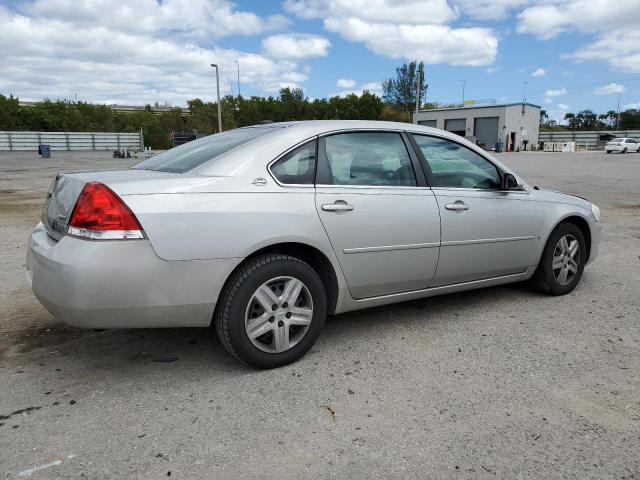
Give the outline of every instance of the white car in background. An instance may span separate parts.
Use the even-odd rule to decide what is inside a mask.
[[[615,138],[606,143],[605,150],[607,154],[614,152],[626,153],[629,152],[640,152],[640,142],[634,139],[630,138]]]

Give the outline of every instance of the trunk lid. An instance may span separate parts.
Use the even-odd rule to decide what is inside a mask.
[[[56,176],[48,192],[44,205],[42,215],[42,222],[50,236],[56,240],[60,240],[67,232],[69,220],[79,196],[87,182],[93,181],[102,183],[113,189],[117,194],[122,195],[122,189],[111,187],[115,185],[125,184],[130,186],[136,183],[164,178],[173,178],[179,174],[141,170],[127,169],[129,170],[74,173],[61,173]]]

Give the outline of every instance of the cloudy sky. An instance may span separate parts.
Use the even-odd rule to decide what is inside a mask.
[[[460,102],[465,79],[465,98],[502,102],[521,101],[525,82],[529,101],[542,105],[555,119],[567,112],[589,107],[599,111],[614,109],[620,92],[622,106],[640,106],[640,0],[369,0],[276,0],[272,1],[186,0],[57,0],[16,1],[0,0],[0,93],[28,100],[67,98],[94,102],[142,105],[157,102],[183,106],[188,98],[213,99],[215,91],[211,63],[220,64],[222,94],[238,93],[237,65],[240,69],[240,87],[242,95],[270,95],[285,86],[302,87],[308,96],[316,98],[366,89],[380,94],[381,80],[393,75],[395,66],[414,57],[427,63],[429,101]]]

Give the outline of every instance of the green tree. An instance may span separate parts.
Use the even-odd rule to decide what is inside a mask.
[[[423,62],[412,61],[396,68],[396,77],[389,79],[383,80],[383,100],[392,106],[397,110],[403,112],[411,112],[415,109],[416,99],[416,76],[419,71],[420,75],[419,97],[423,99],[426,87]]]

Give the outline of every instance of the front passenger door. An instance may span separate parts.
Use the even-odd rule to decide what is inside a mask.
[[[478,153],[452,140],[432,136],[413,134],[416,145],[426,161],[429,182],[436,196],[441,216],[441,250],[434,285],[447,285],[524,272],[526,268],[537,263],[534,254],[537,235],[540,230],[540,222],[536,202],[530,201],[527,191],[501,191],[501,173],[495,165]]]

